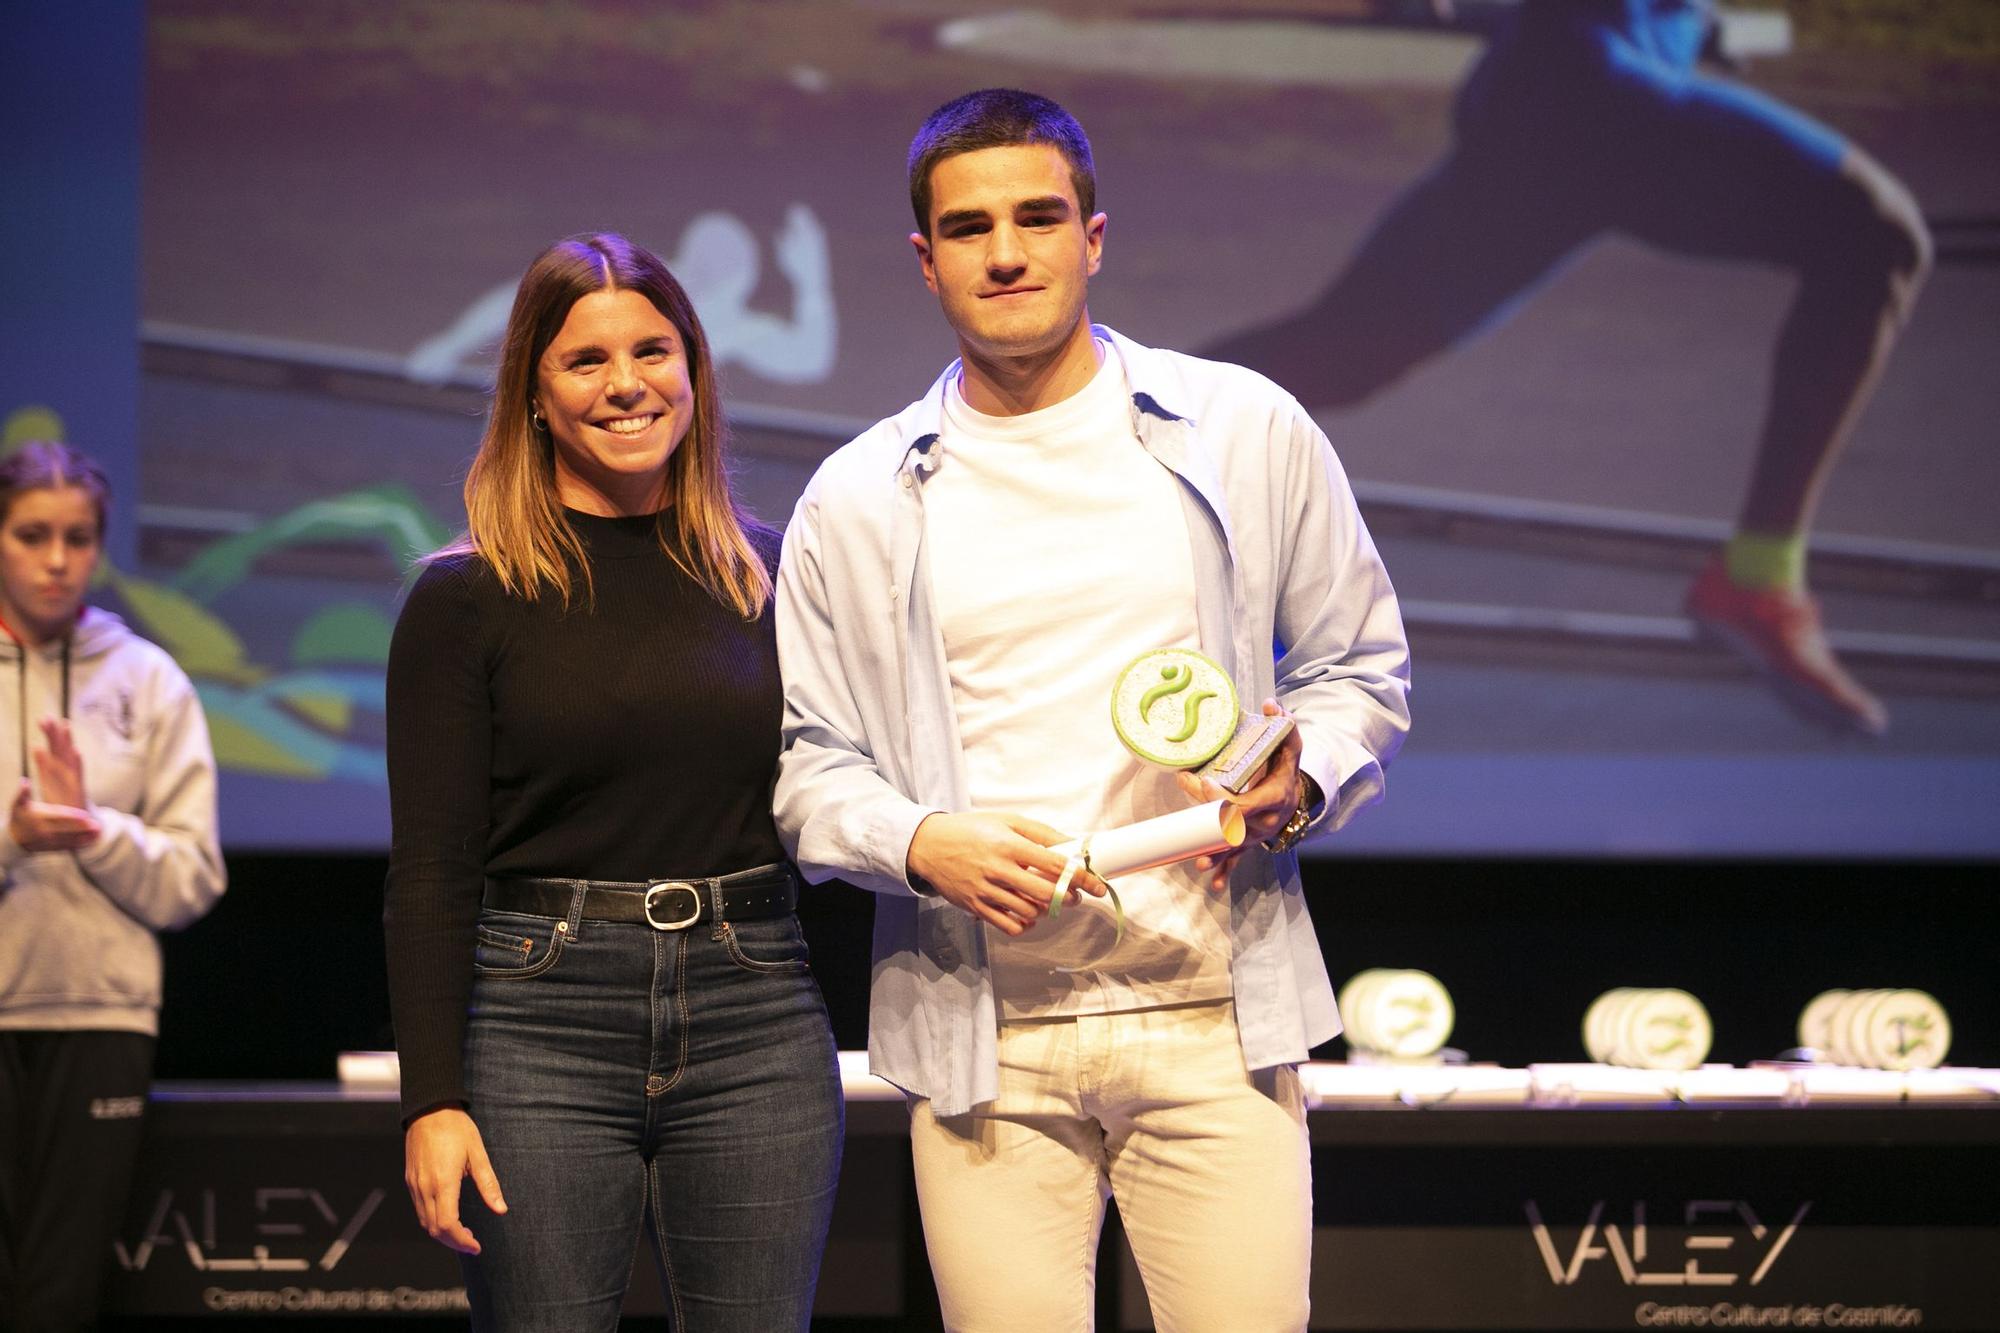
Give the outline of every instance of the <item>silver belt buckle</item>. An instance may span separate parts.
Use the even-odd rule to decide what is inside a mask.
[[[665,932],[685,930],[695,924],[701,913],[702,899],[697,886],[680,882],[662,882],[650,886],[646,891],[643,905],[646,920],[654,929]],[[655,915],[655,907],[662,895],[684,894],[690,906],[686,916],[664,920]]]

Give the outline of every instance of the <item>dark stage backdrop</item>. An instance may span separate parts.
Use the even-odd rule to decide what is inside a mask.
[[[1993,502],[2000,467],[2000,11],[1983,0],[1760,3],[1723,30],[1755,105],[1681,120],[1561,43],[1520,54],[1507,88],[1459,99],[1508,0],[1461,0],[1455,25],[1402,0],[1190,5],[1098,0],[1002,10],[946,0],[651,4],[328,0],[305,7],[159,0],[145,7],[137,550],[105,597],[176,652],[200,685],[224,766],[224,838],[233,849],[381,849],[387,842],[381,671],[404,571],[462,521],[456,490],[480,429],[493,343],[517,274],[546,241],[581,229],[617,228],[666,255],[694,293],[722,364],[746,499],[779,524],[817,461],[855,429],[920,394],[952,350],[910,248],[901,154],[924,111],[967,88],[1002,83],[1038,88],[1069,104],[1094,135],[1110,232],[1092,314],[1144,342],[1239,354],[1286,382],[1321,420],[1351,474],[1402,596],[1415,650],[1415,729],[1382,805],[1332,842],[1330,855],[1989,858],[2000,849],[2000,525]],[[1850,149],[1866,152],[1911,192],[1935,242],[1935,266],[1823,498],[1811,567],[1839,647],[1892,714],[1885,740],[1839,738],[1796,716],[1682,618],[1682,590],[1742,502],[1796,276],[1730,255],[1799,238],[1865,288],[1896,246],[1799,182]],[[1457,133],[1496,145],[1476,189],[1420,218],[1398,203],[1448,152]],[[1313,305],[1374,238],[1371,285]],[[1816,388],[1784,402],[1778,429],[1827,406]],[[76,442],[116,451],[116,427],[77,420]],[[1419,355],[1428,325],[1460,328],[1454,344]],[[1597,128],[1588,159],[1562,137]]]
[[[1329,969],[1338,981],[1375,966],[1421,967],[1439,977],[1455,996],[1457,1019],[1451,1043],[1475,1060],[1512,1064],[1582,1060],[1582,1013],[1601,992],[1618,985],[1679,986],[1702,998],[1715,1019],[1714,1059],[1742,1065],[1794,1046],[1796,1016],[1823,989],[1922,985],[1933,991],[1954,1017],[1953,1064],[2000,1066],[2000,993],[1991,968],[1991,941],[2000,937],[2000,899],[1984,869],[1938,865],[1860,866],[1815,862],[1525,860],[1504,864],[1436,859],[1347,858],[1307,864],[1306,890]],[[337,1051],[390,1045],[380,914],[381,856],[232,856],[232,888],[209,918],[166,940],[167,971],[158,1068],[160,1078],[332,1078]],[[799,911],[841,1048],[865,1049],[871,896],[862,891],[834,884],[808,890]],[[1339,1059],[1344,1049],[1338,1039],[1316,1054]]]
[[[108,535],[112,564],[130,568],[136,544],[128,514],[137,486],[139,259],[142,79],[146,28],[139,4],[116,2],[87,7],[25,6],[8,13],[6,41],[0,43],[0,183],[6,194],[0,226],[0,454],[28,440],[67,438],[90,446],[129,518]]]

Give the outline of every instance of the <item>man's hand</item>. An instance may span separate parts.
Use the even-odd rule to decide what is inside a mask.
[[[406,1132],[406,1183],[421,1225],[432,1238],[455,1250],[472,1255],[480,1254],[479,1242],[459,1218],[461,1181],[469,1175],[489,1209],[500,1215],[508,1210],[476,1125],[463,1109],[443,1108],[416,1118]]]
[[[1239,795],[1184,769],[1175,776],[1184,793],[1199,804],[1223,799],[1240,807],[1246,823],[1245,846],[1273,838],[1296,812],[1300,789],[1299,768],[1302,741],[1295,725],[1269,758],[1254,783]],[[1208,890],[1218,893],[1227,890],[1229,874],[1243,849],[1239,848],[1200,857],[1193,862],[1197,871],[1208,875]],[[1265,700],[1261,709],[1265,717],[1291,716],[1272,698]]]
[[[933,813],[920,823],[907,852],[907,870],[931,885],[948,902],[1009,935],[1019,935],[1046,913],[1066,858],[1048,851],[1071,837],[1037,821],[1015,814],[967,813],[957,814]],[[1080,870],[1072,880],[1073,887],[1099,897],[1107,891],[1102,879]]]
[[[87,809],[34,800],[29,780],[22,778],[9,815],[9,833],[17,844],[28,852],[75,851],[91,846],[101,835],[101,825]]]

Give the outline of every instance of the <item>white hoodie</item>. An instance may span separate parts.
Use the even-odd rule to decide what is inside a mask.
[[[10,808],[20,773],[34,776],[28,755],[43,743],[40,720],[68,715],[83,764],[84,787],[103,833],[93,845],[75,852],[29,853],[16,842],[0,818],[0,1030],[117,1030],[156,1035],[162,964],[154,932],[182,928],[206,913],[223,891],[225,879],[217,840],[215,767],[203,711],[191,682],[165,651],[132,633],[115,614],[87,607],[68,641],[29,648],[0,631],[0,796]]]

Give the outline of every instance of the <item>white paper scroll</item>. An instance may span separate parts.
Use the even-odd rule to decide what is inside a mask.
[[[1113,829],[1100,831],[1050,849],[1067,858],[1049,906],[1048,919],[1057,921],[1075,873],[1086,868],[1104,880],[1240,846],[1247,829],[1239,807],[1220,800]],[[1115,924],[1112,941],[1098,958],[1076,966],[1058,966],[1054,970],[1067,973],[1086,971],[1121,942],[1126,926],[1125,910],[1114,886],[1108,894]]]
[[[1219,800],[1117,828],[1100,831],[1050,849],[1079,863],[1103,879],[1175,863],[1205,854],[1220,852],[1240,846],[1247,831],[1239,806]]]

